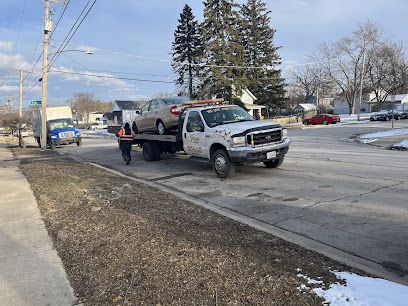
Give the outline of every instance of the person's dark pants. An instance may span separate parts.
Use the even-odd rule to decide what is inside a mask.
[[[127,141],[121,141],[120,144],[120,148],[122,152],[122,156],[124,160],[127,164],[129,164],[131,160],[131,156],[132,142],[131,140]]]

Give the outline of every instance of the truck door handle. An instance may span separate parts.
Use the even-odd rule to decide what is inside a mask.
[[[186,138],[186,133],[184,133],[184,138]]]

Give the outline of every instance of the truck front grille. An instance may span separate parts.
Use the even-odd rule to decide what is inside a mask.
[[[63,132],[59,133],[59,137],[62,139],[67,138],[73,138],[75,137],[75,133],[73,131],[69,131],[67,132]]]
[[[267,131],[262,133],[248,134],[247,137],[247,143],[253,146],[258,146],[267,145],[273,143],[280,142],[281,140],[281,129],[275,129],[277,130]]]

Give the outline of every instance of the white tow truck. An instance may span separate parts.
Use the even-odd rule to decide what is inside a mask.
[[[189,155],[209,160],[212,164],[214,170],[218,177],[225,178],[232,174],[236,166],[252,162],[263,162],[267,168],[275,168],[281,165],[289,148],[290,140],[287,136],[287,130],[280,125],[266,120],[262,121],[256,120],[246,111],[237,105],[229,105],[221,104],[217,101],[207,100],[191,101],[180,118],[180,124],[178,133],[174,135],[136,134],[134,142],[143,148],[143,158],[148,162],[160,160],[161,153],[168,153],[173,154],[182,150]]]

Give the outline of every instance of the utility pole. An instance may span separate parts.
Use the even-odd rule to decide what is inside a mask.
[[[46,150],[47,144],[47,124],[46,126],[47,118],[46,114],[47,92],[47,80],[48,58],[49,32],[51,32],[51,22],[49,18],[49,0],[45,0],[44,10],[44,29],[43,52],[43,56],[42,79],[42,100],[41,123],[41,150]]]
[[[19,74],[20,72],[19,90],[19,147],[23,147],[23,140],[21,132],[22,126],[22,120],[23,114],[22,109],[23,91],[23,85],[22,87],[23,81],[23,73],[21,69],[20,68]]]

